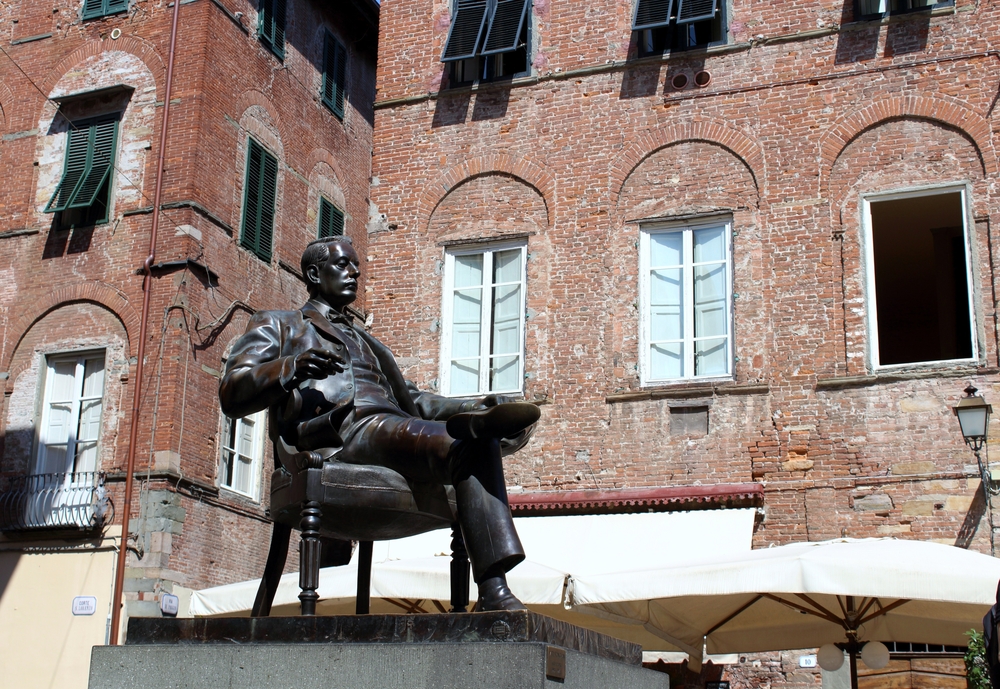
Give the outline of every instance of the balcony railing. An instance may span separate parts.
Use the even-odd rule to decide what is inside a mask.
[[[99,529],[104,523],[110,511],[108,498],[105,491],[105,474],[101,472],[70,473],[41,474],[13,477],[0,493],[0,532],[54,529],[71,529],[92,530]]]

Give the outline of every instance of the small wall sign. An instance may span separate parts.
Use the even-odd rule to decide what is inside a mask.
[[[72,614],[75,616],[87,616],[95,614],[97,607],[97,598],[94,596],[78,596],[73,599],[72,606]]]
[[[160,604],[160,608],[163,615],[168,616],[175,616],[178,614],[179,606],[179,598],[173,594],[165,593],[161,595]]]
[[[799,667],[804,668],[814,668],[818,666],[817,655],[813,654],[803,655],[799,657]]]

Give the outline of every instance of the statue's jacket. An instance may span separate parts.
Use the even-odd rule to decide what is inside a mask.
[[[353,366],[341,335],[313,303],[307,302],[301,309],[260,311],[252,317],[243,336],[234,344],[220,385],[219,396],[223,412],[233,419],[269,409],[269,432],[273,441],[282,438],[291,445],[297,445],[297,429],[307,422],[321,419],[335,429],[353,417],[356,387]],[[352,328],[374,353],[394,399],[403,414],[426,419],[446,419],[456,413],[474,408],[479,400],[464,398],[449,398],[421,391],[405,380],[389,348],[362,329],[350,324]],[[310,379],[297,383],[294,379],[294,357],[313,348],[331,351],[346,360],[345,370],[322,379]]]

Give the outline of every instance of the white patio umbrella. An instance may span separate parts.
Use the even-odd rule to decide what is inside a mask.
[[[981,619],[994,600],[1000,573],[1000,559],[950,546],[928,542],[890,539],[843,539],[825,542],[793,544],[677,567],[575,577],[568,583],[567,608],[621,623],[631,622],[659,635],[692,654],[704,644],[709,653],[747,652],[806,648],[851,640],[904,641],[965,646],[967,630],[981,626]]]
[[[645,651],[675,651],[681,649],[653,628],[567,609],[564,590],[571,577],[665,566],[679,562],[700,561],[714,552],[733,556],[750,550],[755,510],[743,508],[684,512],[515,518],[528,558],[507,575],[512,590],[531,610],[641,645]],[[450,601],[450,532],[442,530],[410,538],[374,544],[371,590],[371,613],[430,612],[445,611]],[[193,592],[190,612],[196,616],[249,616],[260,580],[252,580]],[[358,566],[353,560],[349,565],[320,570],[318,615],[353,614]],[[298,614],[298,574],[283,575],[270,614],[277,616]],[[696,655],[695,662],[701,662],[701,645],[682,649]],[[469,595],[474,600],[477,594],[474,584]]]

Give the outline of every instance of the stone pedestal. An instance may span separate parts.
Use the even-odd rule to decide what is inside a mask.
[[[569,689],[670,689],[667,675],[642,668],[640,647],[529,612],[499,612],[467,614],[205,619],[189,620],[131,618],[126,646],[93,648],[89,689],[195,689],[225,687],[252,689],[483,689],[559,688]]]

